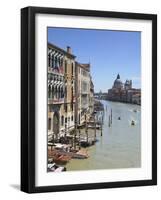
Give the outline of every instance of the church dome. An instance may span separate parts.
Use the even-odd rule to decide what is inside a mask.
[[[120,78],[120,75],[118,73],[116,80],[114,82],[113,88],[120,89],[124,88],[123,87],[123,84]]]

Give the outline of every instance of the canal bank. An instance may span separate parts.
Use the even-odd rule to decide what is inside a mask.
[[[120,103],[119,102],[103,101],[100,102],[104,105],[104,121],[103,125],[102,136],[101,135],[101,131],[97,130],[96,136],[98,141],[93,146],[85,148],[88,152],[90,158],[82,160],[76,159],[72,159],[66,166],[68,171],[83,170],[106,169],[130,168],[140,167],[141,163],[141,122],[140,124],[141,116],[141,107],[137,105]],[[109,128],[109,116],[111,112],[112,108],[112,124]],[[135,122],[135,126],[131,126],[131,122],[133,119]],[[120,120],[117,119],[120,117]]]

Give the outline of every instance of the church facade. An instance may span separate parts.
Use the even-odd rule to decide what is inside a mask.
[[[120,75],[118,74],[113,84],[112,88],[108,90],[107,98],[108,100],[121,102],[132,103],[140,105],[141,103],[141,90],[132,87],[132,80],[126,80],[125,83],[122,82],[120,78]]]

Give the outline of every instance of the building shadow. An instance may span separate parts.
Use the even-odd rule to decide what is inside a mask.
[[[19,190],[20,192],[20,185],[16,184],[10,184],[10,187],[14,188],[15,190]]]

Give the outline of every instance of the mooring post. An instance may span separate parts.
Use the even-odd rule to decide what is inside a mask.
[[[76,150],[76,141],[77,129],[77,124],[75,125],[74,136],[74,150]]]
[[[111,110],[111,125],[112,123],[112,108]]]
[[[102,137],[102,133],[103,121],[103,113],[102,115],[102,119],[101,122],[102,120],[101,125],[101,135]]]
[[[81,132],[80,127],[79,130],[79,150],[81,148],[81,144],[80,140]]]
[[[96,116],[94,114],[94,121],[95,127],[94,132],[95,130],[94,135],[94,141],[96,141]]]
[[[88,142],[88,133],[87,120],[87,116],[85,114],[85,126],[86,138],[87,144]]]
[[[110,114],[109,116],[109,128],[110,126]]]

